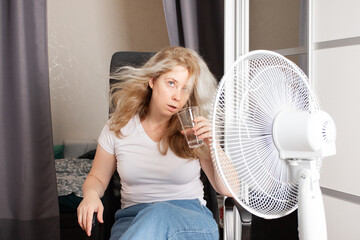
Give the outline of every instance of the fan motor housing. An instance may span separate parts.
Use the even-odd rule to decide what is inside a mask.
[[[280,157],[282,159],[288,159],[322,157],[333,155],[336,153],[335,142],[336,135],[335,124],[329,115],[323,111],[318,111],[314,113],[310,113],[307,111],[284,110],[277,114],[273,123],[273,139],[276,146],[279,151]]]

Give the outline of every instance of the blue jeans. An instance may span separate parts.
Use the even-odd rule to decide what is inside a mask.
[[[111,235],[110,240],[125,240],[129,239],[134,240],[186,240],[193,239],[210,240],[219,239],[218,227],[213,217],[211,212],[207,207],[202,205],[197,198],[192,200],[175,200],[160,202],[140,204],[134,205],[124,209],[118,210],[115,215],[115,222],[111,230]]]

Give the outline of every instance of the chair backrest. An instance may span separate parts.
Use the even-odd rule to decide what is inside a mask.
[[[120,51],[122,52],[118,52],[114,53],[111,59],[110,68],[110,75],[119,68],[124,66],[128,66],[139,67],[146,63],[148,59],[149,59],[156,53],[154,52],[138,52],[124,51]],[[113,84],[117,82],[117,80],[110,78],[109,84],[110,88],[110,90]],[[114,108],[114,106],[110,105],[109,108],[109,113],[111,114]]]
[[[120,187],[121,188],[119,175],[116,171],[110,182],[102,200],[104,207],[104,223],[100,231],[97,227],[97,233],[94,234],[102,236],[92,236],[93,239],[109,239],[110,235],[110,231],[112,226],[114,222],[114,218],[115,212],[120,209],[121,203]],[[127,51],[125,52],[118,52],[114,53],[111,60],[110,69],[110,74],[118,68],[124,66],[131,66],[138,67],[143,65],[149,59],[156,53],[152,52],[131,52]],[[202,171],[201,174],[201,179],[204,185],[204,198],[207,202],[207,206],[212,212],[215,219],[218,224],[219,222],[219,213],[217,201],[217,195],[206,176]],[[118,80],[110,79],[110,87]],[[111,113],[112,106],[110,106],[109,112]]]

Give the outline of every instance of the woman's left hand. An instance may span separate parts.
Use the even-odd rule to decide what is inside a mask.
[[[210,149],[210,146],[212,138],[211,123],[204,117],[200,116],[194,119],[195,125],[193,128],[194,133],[199,139],[203,139],[203,140],[207,145]]]

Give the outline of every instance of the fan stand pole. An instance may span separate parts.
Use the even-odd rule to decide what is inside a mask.
[[[322,196],[319,183],[319,174],[317,168],[316,170],[315,161],[309,160],[303,160],[299,162],[301,166],[298,173],[299,190],[298,201],[298,219],[299,239],[304,240],[327,240],[327,233],[325,215]]]

